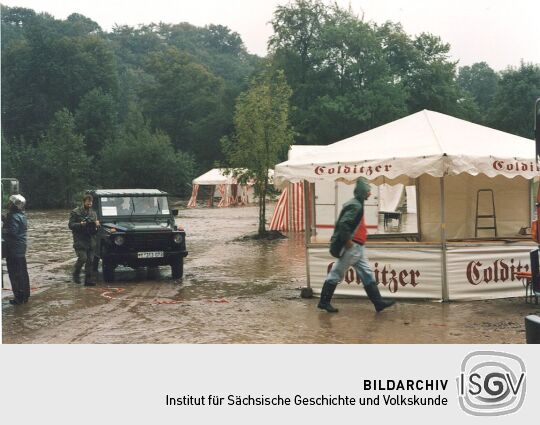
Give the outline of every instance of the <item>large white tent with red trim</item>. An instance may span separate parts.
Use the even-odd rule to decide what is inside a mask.
[[[533,207],[531,192],[532,181],[540,175],[540,167],[535,158],[534,141],[435,112],[425,110],[333,144],[306,151],[298,158],[291,158],[275,167],[275,186],[282,187],[302,182],[304,189],[314,187],[315,193],[305,193],[305,203],[316,207],[317,185],[336,187],[335,202],[328,196],[325,208],[338,212],[341,204],[337,187],[354,181],[361,176],[376,184],[416,186],[417,231],[405,237],[398,235],[381,235],[370,243],[370,257],[377,281],[398,298],[463,299],[491,298],[523,295],[522,284],[515,273],[529,269],[529,253],[534,244],[519,231],[530,225]],[[304,213],[307,245],[308,282],[315,290],[319,289],[333,260],[328,253],[328,239],[317,233],[317,214]],[[346,284],[338,286],[337,293],[352,295],[363,295],[359,279],[351,268],[346,277]],[[492,194],[488,219],[478,212],[480,190]]]

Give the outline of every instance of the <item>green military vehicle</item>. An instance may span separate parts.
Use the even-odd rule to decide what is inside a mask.
[[[174,218],[178,211],[169,209],[167,193],[156,189],[100,189],[87,192],[94,197],[93,207],[101,224],[97,234],[96,260],[95,265],[102,261],[103,277],[106,283],[114,281],[115,268],[119,265],[128,266],[134,268],[170,265],[173,279],[180,279],[183,275],[183,260],[188,254],[186,248],[185,231],[176,226]]]

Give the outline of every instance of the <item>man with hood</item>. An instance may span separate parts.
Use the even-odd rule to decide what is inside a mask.
[[[73,237],[73,246],[77,256],[77,260],[74,266],[73,273],[73,281],[80,284],[80,273],[84,264],[85,270],[85,286],[95,286],[96,282],[93,264],[97,240],[96,239],[97,231],[100,224],[97,218],[96,212],[92,209],[93,203],[93,197],[89,194],[85,194],[83,198],[83,204],[71,211],[68,227],[72,231]]]
[[[318,308],[334,313],[339,312],[330,303],[336,287],[343,279],[347,270],[352,266],[362,281],[366,292],[378,312],[394,304],[394,300],[383,300],[365,254],[365,244],[367,237],[367,231],[364,218],[364,203],[371,195],[371,189],[367,180],[359,177],[354,190],[354,198],[345,203],[336,223],[334,232],[331,238],[330,253],[338,259],[333,265],[324,283],[321,293]]]
[[[9,196],[8,208],[8,212],[6,216],[2,218],[3,223],[2,234],[5,244],[5,251],[6,263],[14,297],[14,299],[9,300],[10,304],[15,305],[20,305],[27,302],[30,296],[30,286],[26,260],[27,238],[27,219],[24,210],[26,200],[22,195],[17,194]]]

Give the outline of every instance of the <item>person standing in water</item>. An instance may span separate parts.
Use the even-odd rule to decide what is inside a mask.
[[[330,253],[338,259],[333,265],[325,280],[321,293],[318,308],[325,310],[330,313],[336,313],[339,309],[332,307],[331,302],[336,286],[342,281],[347,270],[352,266],[362,281],[366,293],[374,305],[377,312],[381,311],[395,303],[395,301],[384,299],[380,293],[365,252],[365,243],[367,239],[367,231],[364,218],[364,203],[371,195],[371,189],[367,180],[359,177],[354,190],[354,198],[344,204],[336,223],[334,232],[331,238]]]

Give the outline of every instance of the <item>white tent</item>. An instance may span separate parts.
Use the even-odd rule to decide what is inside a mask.
[[[371,180],[380,177],[384,177],[389,180],[404,176],[415,178],[423,174],[439,177],[464,173],[475,175],[482,173],[489,177],[501,175],[509,178],[520,176],[529,179],[539,174],[538,166],[534,166],[535,147],[533,141],[435,112],[425,110],[322,148],[305,152],[299,159],[292,159],[276,166],[276,184],[306,180],[312,182],[319,180],[344,180],[353,181],[361,175]]]
[[[396,296],[443,299],[478,298],[521,295],[521,283],[515,276],[516,271],[528,269],[529,242],[517,237],[520,228],[530,225],[531,215],[530,180],[540,174],[540,168],[535,162],[535,146],[533,141],[431,111],[426,110],[311,152],[307,152],[301,158],[289,160],[276,166],[275,183],[281,185],[290,182],[354,182],[360,175],[376,183],[415,185],[418,205],[418,233],[403,243],[379,241],[370,244],[371,260],[377,279]],[[332,259],[327,253],[327,241],[317,239],[315,222],[307,225],[309,282],[313,288],[320,286]],[[354,283],[357,278],[350,273],[348,284],[338,286],[338,292],[349,294],[362,293]],[[489,190],[488,199],[479,196],[478,190]],[[497,238],[492,230],[476,229],[483,227],[496,227]],[[496,218],[477,218],[478,215],[496,215]],[[490,236],[490,242],[475,237]],[[493,196],[494,212],[491,207],[491,192]]]
[[[200,186],[207,186],[210,188],[209,193],[209,198],[206,205],[212,206],[214,195],[216,188],[219,192],[220,200],[217,207],[226,207],[232,205],[244,205],[253,202],[254,198],[253,184],[239,184],[232,173],[226,173],[226,169],[216,169],[210,170],[204,174],[196,178],[192,182],[192,195],[188,203],[188,207],[192,208],[197,206],[197,199]]]
[[[193,184],[204,185],[209,185],[232,184],[237,184],[236,178],[232,174],[226,175],[224,169],[219,169],[215,168],[210,170],[202,175],[196,178],[192,182]]]
[[[230,169],[231,172],[227,172],[227,169],[212,169],[204,174],[196,178],[192,182],[192,195],[186,206],[192,208],[197,206],[197,199],[200,186],[206,186],[210,188],[209,198],[206,205],[213,206],[213,199],[217,188],[220,200],[217,207],[227,207],[233,205],[246,205],[255,202],[254,182],[250,180],[246,183],[239,183],[237,179],[234,175],[235,171],[241,173],[245,172],[245,169]],[[270,169],[268,173],[269,184],[273,184],[274,170]]]

